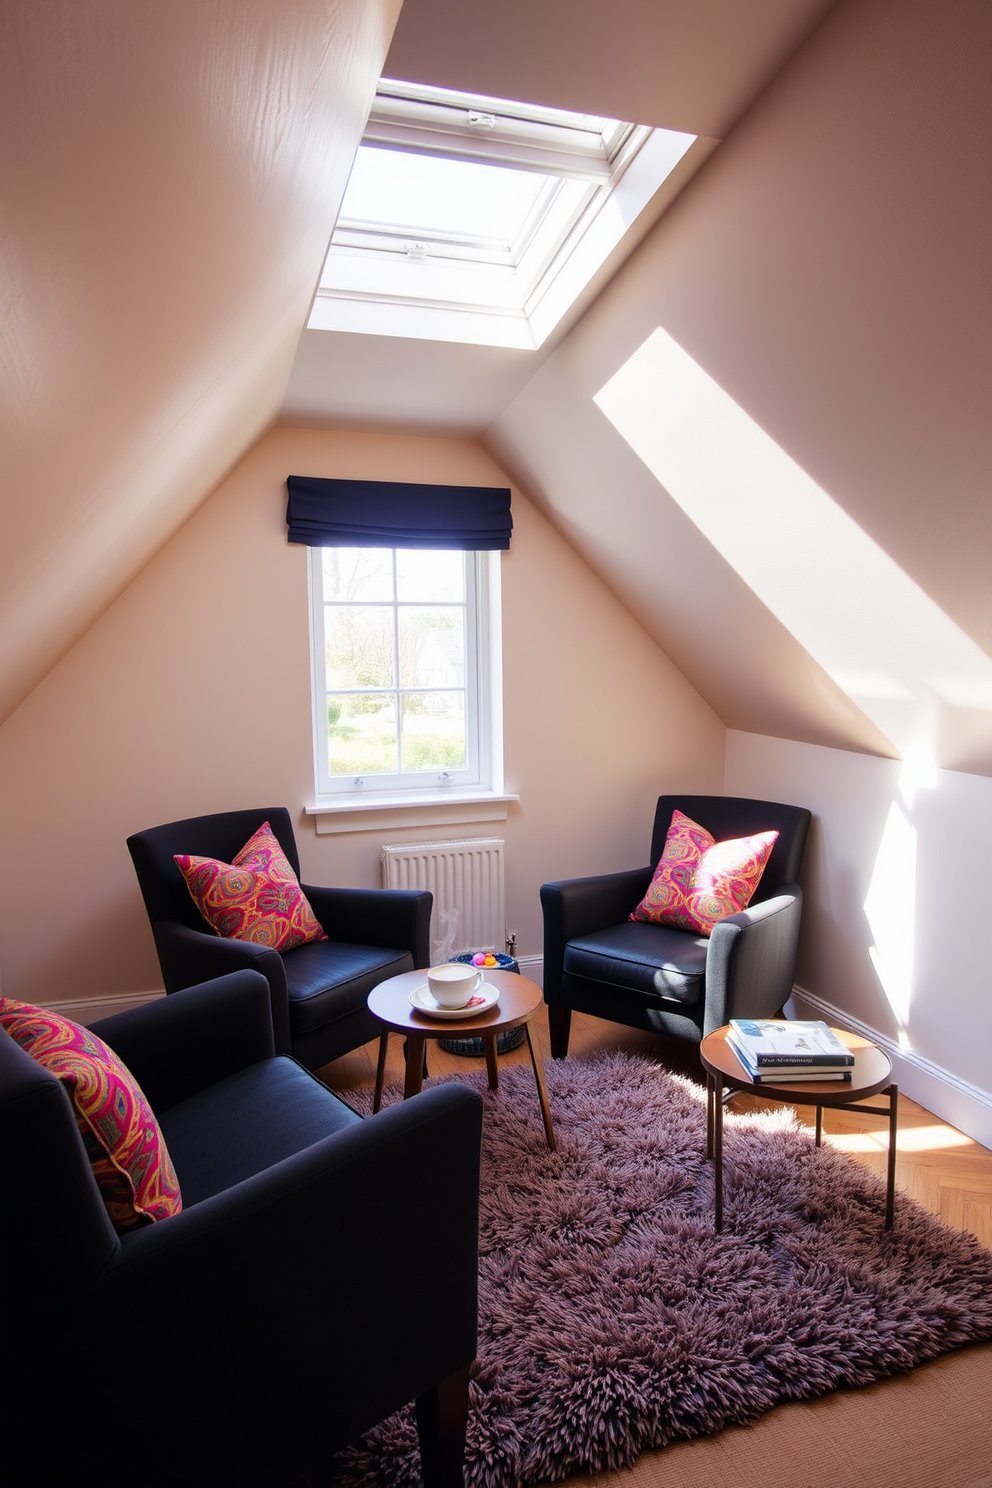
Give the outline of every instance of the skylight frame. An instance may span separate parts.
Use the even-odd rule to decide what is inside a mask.
[[[695,139],[628,123],[382,79],[361,147],[536,172],[550,182],[513,241],[391,222],[349,217],[347,192],[329,249],[309,322],[309,327],[537,349]]]
[[[549,174],[574,175],[584,173],[597,182],[610,178],[612,162],[634,125],[599,117],[381,78],[363,137],[364,143],[486,161]],[[493,125],[471,123],[471,115],[491,116]]]

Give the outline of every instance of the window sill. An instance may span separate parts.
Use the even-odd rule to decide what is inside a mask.
[[[509,804],[519,800],[519,795],[491,792],[447,793],[397,798],[368,796],[359,801],[350,796],[339,803],[324,802],[304,806],[305,814],[315,817],[317,835],[419,827],[430,827],[503,820],[507,818]]]

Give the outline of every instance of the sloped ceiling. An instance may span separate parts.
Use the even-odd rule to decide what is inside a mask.
[[[449,0],[409,0],[386,63],[393,73],[529,96],[684,127],[727,133],[722,143],[584,316],[493,419],[482,441],[627,605],[728,726],[820,744],[908,757],[964,772],[992,774],[992,606],[989,601],[992,344],[992,196],[988,189],[992,128],[992,12],[984,0],[937,8],[926,0],[845,0],[814,15],[783,6],[793,24],[770,69],[736,94],[721,66],[748,51],[735,29],[751,7],[692,6],[697,32],[677,7],[630,6],[621,20],[611,8],[575,17],[568,6],[509,4],[491,29]],[[678,400],[647,384],[650,338],[660,336],[682,357],[687,376],[708,382],[739,427],[749,422],[784,489],[769,493],[755,472],[727,460],[721,488],[680,491],[671,452],[684,432],[672,422]],[[707,44],[726,112],[720,116],[697,67]],[[698,446],[694,481],[723,433],[709,419]],[[435,27],[430,51],[412,29],[427,14]],[[600,397],[614,387],[612,422]]]
[[[987,574],[992,535],[989,471],[989,94],[990,15],[986,0],[838,0],[529,0],[406,0],[397,25],[395,0],[175,0],[167,6],[135,6],[131,0],[51,0],[0,7],[0,231],[2,496],[0,500],[0,718],[6,715],[193,510],[273,419],[476,433],[610,585],[729,725],[849,748],[893,752],[892,735],[860,707],[683,509],[593,399],[662,326],[908,576],[987,662],[992,646]],[[581,321],[542,357],[301,331],[378,72],[696,131],[725,140]],[[954,684],[934,706],[941,764],[992,774],[992,731],[985,693]]]
[[[290,424],[415,430],[459,436],[482,434],[536,372],[657,219],[681,179],[686,179],[771,79],[835,0],[648,0],[539,0],[508,0],[499,4],[467,4],[462,0],[405,0],[384,68],[385,76],[626,119],[701,136],[676,181],[669,183],[543,347],[537,352],[308,330],[303,333],[283,404],[282,421]]]
[[[898,755],[916,764],[992,775],[992,605],[989,601],[992,350],[992,198],[987,188],[992,145],[992,14],[984,0],[963,0],[951,13],[919,0],[854,0],[838,5],[742,120],[568,338],[488,430],[484,443],[535,496],[731,727],[822,744]]]
[[[835,0],[649,0],[618,0],[608,5],[592,0],[502,0],[496,5],[466,4],[464,0],[406,0],[386,61],[386,76],[481,92],[713,137],[722,138]]]
[[[399,0],[172,0],[159,5],[120,0],[42,0],[0,6],[0,450],[0,720],[8,714],[276,417],[326,246],[395,22]]]
[[[826,0],[751,0],[744,19],[737,0],[545,0],[538,6],[407,0],[401,42],[383,67],[401,0],[173,0],[162,6],[126,0],[44,0],[0,6],[0,476],[0,720],[7,715],[197,506],[277,414],[377,77],[384,70],[651,120],[671,112],[678,127],[719,131],[728,125],[825,7]],[[497,357],[467,367],[443,356],[432,379],[419,364],[403,368],[411,346],[370,348],[350,338],[327,360],[327,341],[303,346],[303,412],[312,421],[382,422],[381,388],[393,387],[395,426],[485,428],[533,372],[534,362]]]

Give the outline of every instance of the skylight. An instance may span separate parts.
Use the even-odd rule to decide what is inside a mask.
[[[385,80],[381,82],[332,238],[309,323],[310,327],[534,349],[540,346],[688,150],[695,137],[607,119]]]
[[[350,178],[341,241],[361,235],[395,236],[398,225],[402,239],[431,238],[431,252],[461,256],[475,245],[487,258],[509,253],[529,218],[552,185],[551,177],[498,165],[389,151],[362,145]]]

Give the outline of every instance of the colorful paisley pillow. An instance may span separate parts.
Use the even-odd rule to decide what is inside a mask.
[[[717,843],[710,833],[676,809],[667,835],[664,849],[645,897],[629,919],[664,924],[708,936],[717,922],[748,907],[779,833],[774,830]]]
[[[201,914],[216,932],[224,938],[248,941],[280,951],[327,937],[301,889],[295,873],[266,820],[230,864],[211,858],[177,854],[174,859]]]
[[[91,1031],[50,1011],[7,998],[0,998],[0,1022],[15,1042],[60,1081],[71,1099],[79,1130],[111,1222],[118,1233],[180,1213],[182,1206],[179,1184],[159,1124],[139,1085],[109,1047]]]

